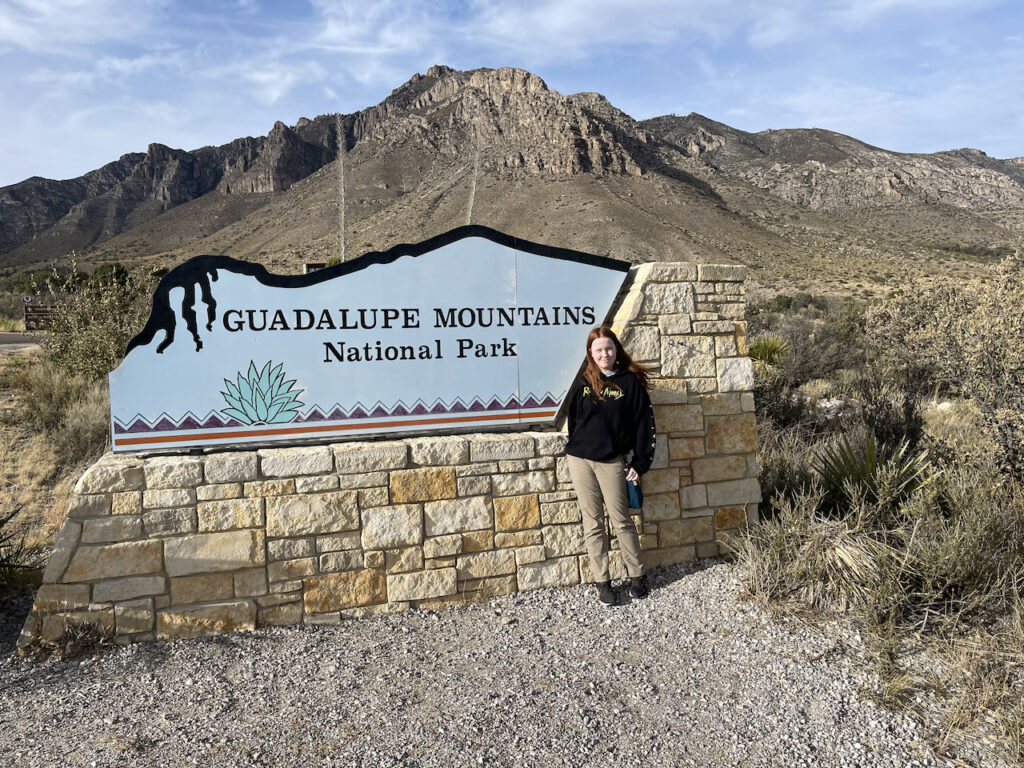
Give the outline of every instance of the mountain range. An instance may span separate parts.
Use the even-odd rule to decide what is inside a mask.
[[[349,258],[404,242],[414,242],[467,223],[483,224],[528,240],[635,261],[689,260],[748,264],[754,289],[873,293],[891,289],[912,274],[960,275],[1015,248],[1024,232],[1024,158],[996,159],[975,148],[924,154],[894,153],[821,128],[743,132],[695,113],[634,120],[598,93],[559,94],[534,74],[516,69],[458,71],[437,65],[413,77],[377,105],[352,114],[331,114],[274,125],[268,135],[188,151],[151,143],[145,153],[131,153],[73,180],[52,180],[35,177],[0,189],[0,267],[9,271],[65,262],[73,252],[80,266],[109,261],[170,266],[196,254],[220,254],[263,263],[280,272],[300,271],[303,263]]]

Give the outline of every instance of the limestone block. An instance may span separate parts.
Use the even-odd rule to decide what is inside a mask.
[[[199,486],[196,490],[197,501],[211,501],[238,498],[242,496],[243,490],[243,485],[239,482]],[[141,509],[141,495],[140,493],[139,505]]]
[[[468,532],[463,534],[463,553],[486,551],[494,548],[494,533],[490,530],[484,530],[480,531]]]
[[[546,503],[540,505],[541,522],[546,525],[555,524],[561,524],[579,522],[581,519],[581,512],[578,503],[574,500],[570,501],[565,501]],[[499,500],[495,499],[495,503],[496,509],[498,504]],[[532,525],[530,527],[536,527]]]
[[[167,573],[172,577],[253,567],[265,564],[265,549],[263,532],[249,530],[194,534],[164,540],[164,555]]]
[[[680,485],[678,469],[674,468],[665,469],[651,470],[643,475],[641,479],[641,486],[645,494],[654,494],[678,491]]]
[[[358,550],[347,550],[345,551],[331,552],[325,553],[319,556],[319,572],[324,573],[359,570],[363,568],[364,560],[362,552]]]
[[[662,284],[649,284],[644,287],[645,298],[642,311],[646,314],[652,315],[689,313],[694,311],[694,295],[692,286],[686,283],[666,283]]]
[[[408,574],[387,575],[387,593],[389,601],[411,601],[451,595],[457,593],[457,577],[455,567],[438,569]]]
[[[343,609],[383,602],[387,599],[385,578],[382,569],[365,569],[353,571],[327,574],[305,579],[303,597],[305,613],[327,613]]]
[[[293,447],[262,449],[257,451],[263,476],[268,478],[291,477],[306,475],[322,475],[332,472],[334,468],[334,456],[330,446],[303,446]]]
[[[360,534],[356,531],[336,534],[325,536],[317,537],[316,544],[318,553],[343,550],[356,549],[360,547]]]
[[[556,559],[533,563],[523,563],[518,569],[517,573],[519,589],[524,590],[546,587],[567,586],[580,583],[580,578],[578,562],[576,557],[564,557]]]
[[[687,390],[691,395],[717,392],[717,378],[713,377],[695,377],[687,380]]]
[[[74,490],[76,494],[92,494],[120,492],[143,489],[145,482],[142,461],[136,458],[116,456],[110,454],[102,458],[85,471],[77,483]]]
[[[305,536],[313,534],[326,534],[358,529],[359,517],[356,501],[357,495],[355,491],[340,491],[313,495],[270,497],[266,498],[266,531],[268,536],[277,537]]]
[[[517,591],[517,581],[515,575],[508,575],[464,582],[465,596],[474,600],[483,600],[498,596],[512,594]]]
[[[390,482],[390,496],[395,504],[420,501],[432,501],[442,499],[452,499],[456,497],[455,473],[451,468],[429,468],[398,470],[391,473]]]
[[[680,504],[683,509],[693,509],[708,506],[706,485],[701,484],[695,485],[688,485],[682,488],[680,492]]]
[[[139,491],[130,491],[112,494],[111,498],[112,502],[111,509],[113,515],[136,515],[142,513],[142,493]]]
[[[33,611],[41,612],[66,611],[87,608],[90,602],[91,587],[87,584],[42,584],[37,591],[33,605]]]
[[[75,552],[62,580],[68,583],[113,578],[132,575],[140,575],[158,572],[163,569],[163,543],[158,540],[144,540],[116,544],[89,546],[79,546]]]
[[[673,547],[686,544],[691,544],[701,541],[714,540],[714,524],[712,516],[702,516],[662,522],[659,526],[659,539],[661,547]]]
[[[95,584],[93,588],[93,602],[98,603],[118,602],[140,597],[162,595],[166,594],[168,590],[165,577],[161,574],[151,576],[135,576],[104,580]]]
[[[454,436],[436,436],[432,437],[416,438],[408,440],[412,462],[422,466],[450,465],[465,464],[469,459],[469,444],[466,439]]]
[[[498,461],[498,472],[502,473],[525,472],[528,468],[528,460],[520,459],[515,460],[506,460]]]
[[[642,559],[646,569],[661,567],[673,564],[692,561],[696,559],[696,549],[693,544],[642,552]]]
[[[480,462],[459,466],[455,468],[457,478],[483,475],[489,475],[498,472],[498,467],[497,462]]]
[[[621,552],[616,550],[609,552],[609,579],[622,579],[627,578],[628,574],[621,556]],[[590,559],[588,555],[582,555],[578,557],[581,577],[581,583],[591,583],[595,581],[591,565]]]
[[[457,556],[449,556],[430,559],[425,559],[424,566],[427,569],[433,569],[449,567],[455,567],[457,560]]]
[[[553,490],[555,485],[553,473],[549,471],[534,471],[512,474],[492,476],[492,492],[494,496],[508,496],[544,492]]]
[[[631,322],[640,314],[644,301],[644,295],[635,282],[633,287],[625,296],[616,311],[613,319],[615,323]]]
[[[484,578],[516,573],[516,562],[514,553],[510,550],[495,550],[459,556],[457,560],[457,578],[461,580],[471,578]]]
[[[528,434],[495,434],[493,435],[474,435],[470,440],[470,458],[474,462],[508,460],[533,458],[535,454],[535,448],[534,439]]]
[[[761,497],[760,487],[757,478],[747,478],[749,479],[736,480],[707,484],[708,507],[728,506],[759,502]]]
[[[270,539],[267,543],[267,553],[269,561],[274,561],[310,557],[317,554],[316,540],[312,538],[296,538],[292,539]]]
[[[695,264],[688,262],[648,262],[634,267],[636,271],[635,284],[643,282],[691,282],[697,279],[697,268]]]
[[[704,427],[702,408],[698,405],[655,405],[654,410],[656,427],[659,432],[689,432],[702,431]]]
[[[253,499],[237,499],[209,502],[200,502],[197,506],[199,531],[217,531],[244,528],[261,528],[264,523],[264,499],[260,498]]]
[[[268,593],[278,595],[287,593],[298,592],[302,589],[303,581],[299,580],[290,580],[271,583],[268,584]]]
[[[692,316],[688,313],[677,313],[675,314],[665,314],[658,316],[659,328],[661,334],[668,335],[687,335],[691,333],[692,329]]]
[[[571,483],[571,476],[568,469],[567,457],[561,456],[556,458],[556,466],[555,475],[557,483]]]
[[[555,470],[555,457],[539,457],[537,458],[526,460],[526,468],[531,471],[540,470]]]
[[[457,493],[458,497],[464,497],[478,495],[489,495],[491,492],[491,481],[489,475],[482,475],[480,476],[457,477],[456,481]]]
[[[698,280],[703,281],[717,281],[740,282],[744,281],[746,276],[746,266],[742,265],[710,264],[700,264],[697,266],[698,272]]]
[[[668,435],[664,433],[658,433],[655,439],[655,451],[651,466],[651,469],[662,469],[669,467],[670,451],[670,441]]]
[[[582,526],[574,524],[556,525],[545,526],[541,529],[543,542],[547,558],[563,557],[581,553],[585,551]]]
[[[662,375],[677,378],[706,377],[716,377],[713,338],[705,336],[662,336]]]
[[[376,507],[387,506],[389,502],[389,494],[387,486],[376,488],[364,488],[358,490],[358,502],[361,509],[372,507]]]
[[[530,546],[520,547],[514,550],[516,559],[517,566],[522,567],[523,565],[532,564],[543,562],[546,558],[546,551],[544,545],[532,545]]]
[[[672,438],[668,440],[668,455],[670,459],[677,460],[691,459],[705,455],[705,438],[701,436],[690,437]]]
[[[338,490],[340,487],[339,477],[335,475],[314,475],[295,478],[296,493],[317,493]],[[357,477],[355,476],[345,476],[348,477]]]
[[[140,537],[142,533],[142,518],[138,516],[113,516],[109,517],[88,519],[83,521],[82,536],[82,543],[100,543],[124,541],[135,539]]]
[[[423,561],[422,548],[418,546],[415,545],[403,548],[391,549],[386,552],[385,564],[388,572],[399,571],[417,570],[423,568]]]
[[[79,520],[111,515],[111,497],[105,494],[90,495],[77,495],[73,497],[69,505],[67,517]]]
[[[400,469],[408,466],[408,451],[405,443],[374,443],[352,443],[334,446],[336,473],[341,474],[363,473],[384,470]]]
[[[435,537],[449,534],[482,529],[491,527],[491,506],[486,497],[469,497],[469,498],[446,501],[429,502],[424,505],[425,532],[427,537]]]
[[[735,528],[743,528],[747,526],[747,514],[745,505],[730,506],[720,507],[715,510],[715,525],[716,531]]]
[[[196,505],[196,492],[194,488],[181,488],[179,489],[167,489],[147,490],[143,492],[143,508],[148,509],[182,507]]]
[[[207,483],[214,484],[239,483],[256,480],[259,476],[257,453],[249,451],[238,451],[210,454],[205,457],[205,476]]]
[[[643,506],[643,515],[646,520],[665,520],[678,518],[680,514],[680,502],[678,492],[645,495]]]
[[[144,470],[147,489],[193,489],[203,482],[203,459],[196,457],[173,456],[165,457],[146,458],[144,462]],[[160,506],[173,506],[171,505],[156,505]]]
[[[719,358],[716,362],[717,367],[718,387],[720,392],[732,392],[754,389],[754,372],[752,362],[749,357],[733,357],[731,358]]]
[[[266,569],[262,567],[257,567],[234,572],[233,577],[234,593],[235,597],[248,597],[266,595],[268,588]]]
[[[694,459],[691,464],[693,480],[696,483],[712,483],[725,480],[744,478],[747,473],[747,464],[745,456],[727,456],[723,457],[711,457]]]
[[[423,514],[421,504],[405,504],[385,507],[365,509],[362,513],[362,546],[364,550],[383,549],[417,545],[423,541]]]
[[[186,608],[168,608],[157,612],[157,637],[162,640],[170,640],[192,638],[200,636],[255,629],[256,608],[254,602],[246,599]]]
[[[247,482],[243,486],[243,496],[248,497],[261,497],[282,496],[296,493],[296,484],[293,478]]]
[[[625,328],[620,336],[620,341],[633,359],[639,361],[656,361],[660,359],[660,352],[661,348],[660,333],[657,326],[646,326],[632,325]]]
[[[558,456],[563,455],[568,436],[565,432],[537,432],[532,434],[536,447],[536,451],[539,456]]]
[[[66,518],[61,527],[55,539],[54,547],[46,566],[43,579],[45,583],[53,583],[58,581],[66,569],[75,550],[82,528],[81,524],[73,520]]]
[[[120,603],[114,607],[116,634],[121,635],[126,635],[153,631],[155,616],[152,598],[143,598]]]
[[[146,536],[151,537],[172,535],[182,533],[189,533],[197,530],[196,513],[194,508],[187,508],[149,510],[143,513],[143,523]]]
[[[269,583],[294,581],[304,577],[317,575],[318,569],[318,559],[313,557],[278,561],[267,564],[267,575]]]
[[[496,549],[520,547],[542,544],[542,532],[538,529],[533,529],[507,533],[496,533],[494,536],[494,544]]]
[[[754,413],[744,413],[739,415],[706,417],[707,431],[707,448],[710,453],[729,454],[755,453],[757,446],[757,433]]]
[[[260,608],[258,612],[258,626],[285,626],[300,623],[303,617],[303,605],[301,601],[297,601],[264,608]]]
[[[385,565],[385,554],[381,551],[373,551],[371,552],[364,553],[364,568],[383,569]]]
[[[706,394],[701,396],[701,405],[705,416],[733,415],[742,413],[744,409],[742,408],[741,403],[742,394],[735,392],[728,392],[717,394]]]
[[[494,530],[507,531],[534,528],[540,525],[540,512],[537,494],[497,498],[493,500],[495,516]]]
[[[170,578],[170,591],[171,603],[175,605],[218,601],[231,599],[234,595],[234,588],[233,577],[231,573],[206,573],[194,575]]]
[[[754,394],[751,392],[744,392],[740,394],[741,402],[741,410],[744,412],[755,412],[755,405]]]
[[[693,320],[693,334],[702,334],[706,335],[717,334],[734,334],[736,331],[736,325],[735,321],[729,320]]]
[[[426,558],[433,558],[453,556],[461,553],[462,549],[462,537],[458,534],[450,534],[426,539],[423,545],[423,553]]]
[[[734,333],[714,337],[715,341],[715,350],[716,358],[736,358],[739,354]]]

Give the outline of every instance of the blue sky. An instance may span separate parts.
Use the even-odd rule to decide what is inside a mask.
[[[972,145],[996,157],[1024,156],[1024,4],[1016,0],[770,0],[455,0],[208,0],[0,0],[0,187],[34,175],[68,179],[155,142],[186,149],[267,133],[277,119],[293,125],[299,117],[358,110],[377,103],[412,75],[438,63],[458,68],[514,66],[531,70],[559,92],[598,91],[636,119],[695,111],[746,131],[811,126],[835,130],[891,150],[929,152]]]

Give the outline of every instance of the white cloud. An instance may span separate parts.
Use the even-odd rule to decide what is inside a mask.
[[[117,0],[7,0],[0,8],[0,43],[9,43],[11,47],[34,51],[63,52],[70,46],[90,45],[115,40],[129,40],[137,37],[154,23],[156,13],[164,3],[163,0],[136,0],[127,10],[124,3]]]

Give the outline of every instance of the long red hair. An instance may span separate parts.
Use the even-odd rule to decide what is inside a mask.
[[[584,373],[584,377],[590,386],[592,397],[600,398],[603,388],[607,386],[619,388],[614,382],[602,380],[600,369],[594,360],[591,353],[591,347],[594,341],[599,338],[608,338],[612,340],[615,346],[616,356],[615,365],[616,369],[628,368],[638,379],[645,388],[649,388],[649,377],[648,370],[634,361],[626,351],[615,333],[609,328],[605,326],[599,326],[590,331],[587,338],[586,347],[586,354],[587,364]]]

